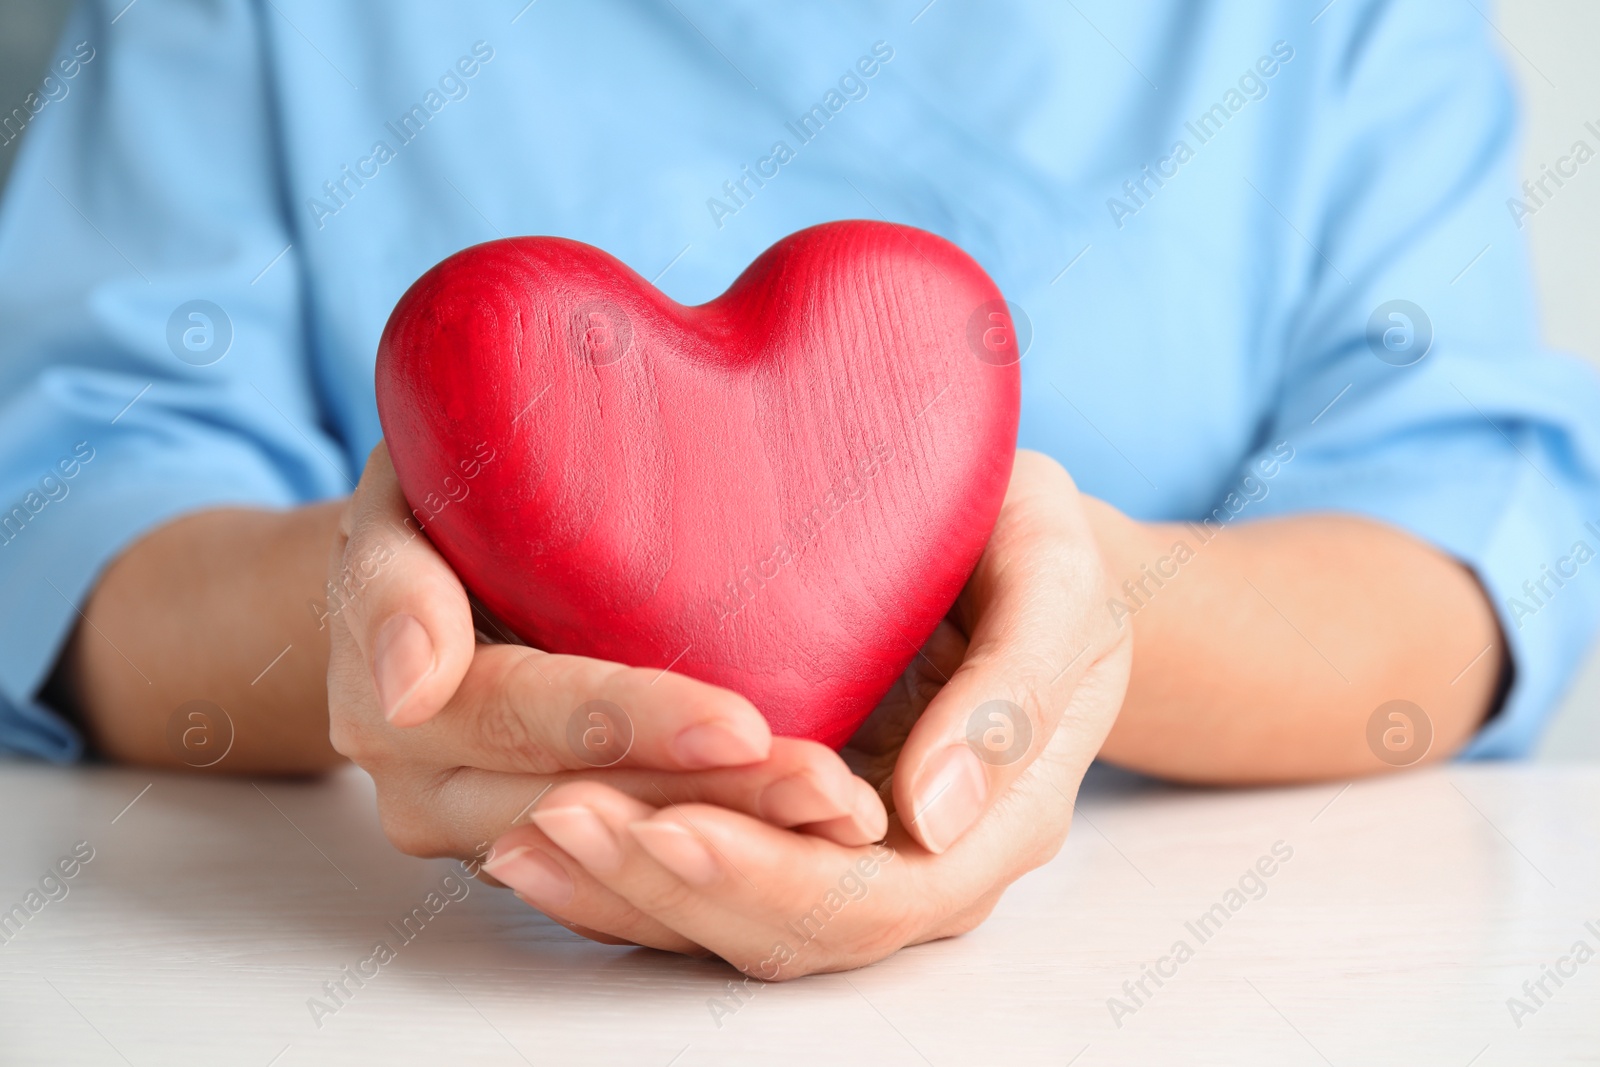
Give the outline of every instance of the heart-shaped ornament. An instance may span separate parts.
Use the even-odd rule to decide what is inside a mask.
[[[680,306],[609,254],[578,242],[546,237],[497,240],[456,253],[424,274],[400,299],[381,337],[376,370],[377,404],[394,466],[417,520],[472,593],[517,636],[537,648],[680,672],[743,693],[765,714],[775,732],[841,746],[896,680],[954,601],[984,548],[1008,484],[1019,413],[1019,356],[1006,303],[983,270],[955,245],[914,227],[846,220],[789,235],[760,256],[723,295],[701,306]]]

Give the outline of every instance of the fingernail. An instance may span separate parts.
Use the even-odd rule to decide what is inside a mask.
[[[796,774],[778,780],[766,786],[757,800],[757,812],[763,820],[778,826],[795,826],[835,818],[846,812],[845,807],[826,796],[810,778],[803,774]]]
[[[742,765],[760,761],[767,753],[760,737],[752,736],[725,722],[707,722],[685,729],[672,740],[671,747],[673,756],[684,767],[690,769]]]
[[[556,844],[589,870],[604,874],[611,873],[621,868],[624,859],[617,841],[609,829],[590,808],[579,805],[534,810],[529,819]]]
[[[696,886],[709,886],[721,878],[721,869],[705,845],[690,831],[675,823],[646,820],[629,824],[629,829],[644,850],[659,863],[686,883]]]
[[[562,908],[570,902],[574,894],[574,886],[569,876],[553,858],[541,850],[526,846],[521,846],[504,853],[491,856],[482,867],[520,896],[539,908]]]
[[[373,650],[373,674],[380,705],[386,719],[392,721],[434,666],[434,648],[428,633],[413,615],[399,614],[388,619],[379,630]]]
[[[982,810],[987,796],[987,780],[982,766],[967,744],[951,745],[933,762],[921,785],[914,793],[913,821],[917,826],[926,848],[935,853],[943,853],[976,821]]]
[[[865,833],[875,839],[880,839],[887,833],[887,812],[878,792],[865,780],[856,777],[852,810],[853,815]]]

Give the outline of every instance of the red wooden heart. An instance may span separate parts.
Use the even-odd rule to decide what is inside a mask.
[[[1008,482],[1019,413],[1018,355],[1005,302],[982,269],[955,246],[920,229],[851,220],[817,226],[784,238],[756,260],[721,297],[701,306],[680,306],[604,251],[561,238],[514,238],[467,248],[426,272],[399,301],[381,337],[375,377],[379,412],[399,481],[429,537],[485,606],[533,647],[679,671],[742,692],[780,733],[841,745],[899,676],[957,596],[986,543]]]

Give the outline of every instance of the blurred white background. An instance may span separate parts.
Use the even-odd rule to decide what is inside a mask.
[[[1593,49],[1600,41],[1600,5],[1591,0],[1507,0],[1491,15],[1487,4],[1476,5],[1490,18],[1521,89],[1524,112],[1523,176],[1538,176],[1540,166],[1568,153],[1579,137],[1594,145],[1596,139],[1583,128],[1586,121],[1600,126],[1600,65],[1595,64]],[[1542,305],[1545,338],[1551,346],[1581,355],[1600,368],[1600,308],[1593,299],[1600,272],[1600,174],[1583,171],[1527,222]],[[1567,761],[1600,758],[1600,655],[1591,654],[1539,749],[1542,760]]]
[[[1537,177],[1541,165],[1567,153],[1575,139],[1596,140],[1584,127],[1586,120],[1600,125],[1600,67],[1592,55],[1600,40],[1600,4],[1593,0],[1509,0],[1494,7],[1484,0],[1455,0],[1470,4],[1483,14],[1521,88],[1525,117],[1524,176]],[[1600,309],[1590,296],[1600,278],[1600,168],[1586,168],[1527,223],[1543,305],[1545,336],[1551,346],[1579,354],[1600,368]],[[0,102],[20,101],[39,78],[69,5],[65,0],[0,0]],[[1549,761],[1600,760],[1600,654],[1592,654],[1540,747],[1540,758]],[[0,184],[8,170],[18,142],[0,147]],[[1586,570],[1583,581],[1599,580]],[[1324,0],[1307,0],[1320,8]]]

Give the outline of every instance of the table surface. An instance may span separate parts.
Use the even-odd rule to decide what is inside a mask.
[[[32,900],[37,909],[0,950],[0,1064],[52,1064],[575,1063],[689,1067],[702,1063],[1075,1064],[1467,1065],[1600,1063],[1600,960],[1571,956],[1578,941],[1600,952],[1600,766],[1464,765],[1354,783],[1252,792],[1170,788],[1097,768],[1086,783],[1069,843],[1056,860],[1015,885],[987,923],[966,937],[911,949],[866,970],[759,987],[741,1003],[727,1000],[733,971],[720,963],[590,944],[481,883],[403,943],[392,926],[438,888],[452,864],[401,857],[386,844],[375,819],[370,781],[354,769],[314,783],[196,779],[106,768],[66,770],[0,763],[0,910],[21,903],[74,847],[94,858]],[[396,946],[394,958],[332,1012],[315,1019],[308,1002],[382,940]]]

